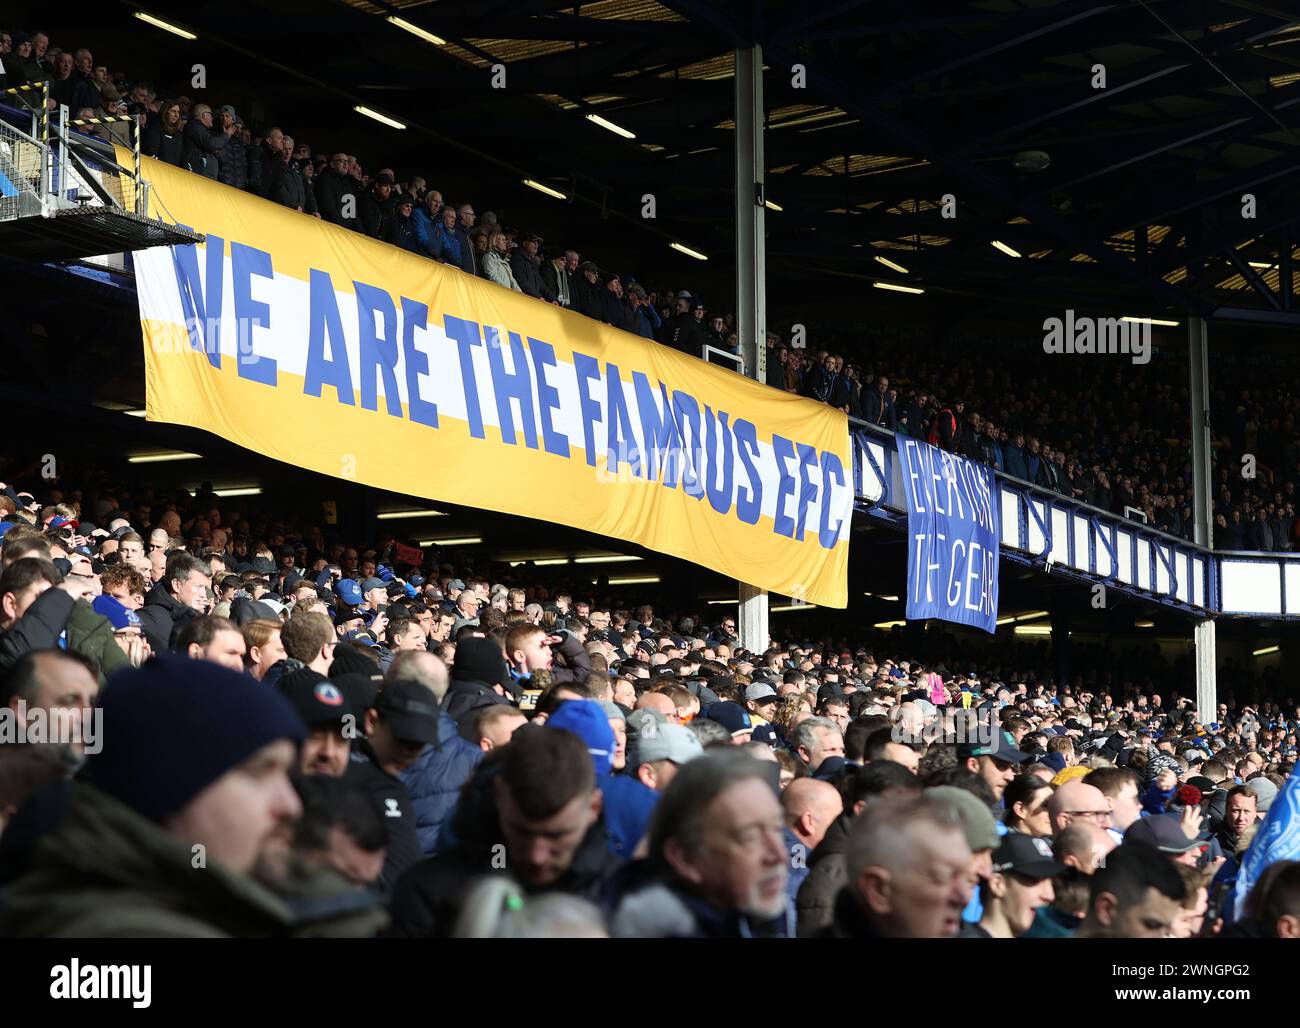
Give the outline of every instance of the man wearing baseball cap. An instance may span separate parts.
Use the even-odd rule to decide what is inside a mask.
[[[356,739],[352,747],[347,775],[368,792],[378,806],[389,828],[390,840],[384,869],[378,883],[383,892],[391,891],[400,875],[420,859],[421,853],[409,792],[398,776],[416,761],[424,748],[438,739],[439,706],[431,690],[419,682],[399,680],[385,683],[370,709],[364,712],[363,722],[365,737]]]
[[[980,884],[980,896],[984,913],[978,925],[969,927],[969,937],[992,938],[1016,938],[1027,932],[1032,925],[1038,908],[1049,905],[1054,898],[1053,877],[1065,871],[1065,865],[1041,853],[1032,837],[1019,833],[1007,833],[993,854],[991,872]]]
[[[369,936],[384,924],[384,914],[331,871],[308,872],[290,856],[290,830],[302,807],[289,779],[304,732],[292,706],[284,697],[247,676],[216,665],[168,655],[112,675],[102,703],[103,747],[87,764],[85,780],[73,785],[61,823],[44,841],[38,867],[5,889],[0,905],[0,933],[30,937],[285,937],[315,935]],[[310,905],[287,903],[287,892],[312,899]],[[268,886],[271,867],[284,868]]]
[[[778,742],[775,727],[767,720],[774,712],[779,699],[776,689],[766,681],[755,681],[744,689],[745,710],[749,714],[753,727],[751,734],[751,741],[765,742],[775,747]]]
[[[1028,759],[1029,755],[1019,749],[1008,731],[999,729],[990,743],[960,743],[957,747],[959,762],[978,775],[990,786],[999,804],[1006,787],[1015,777],[1016,767]]]

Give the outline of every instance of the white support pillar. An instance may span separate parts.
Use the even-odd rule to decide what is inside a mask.
[[[1208,401],[1208,342],[1206,324],[1199,314],[1189,316],[1188,337],[1190,373],[1189,396],[1192,430],[1194,541],[1201,546],[1212,547],[1210,436]],[[1197,709],[1201,722],[1206,723],[1214,720],[1217,708],[1216,639],[1214,621],[1208,618],[1197,622],[1194,631]]]
[[[740,645],[747,649],[760,653],[766,649],[770,640],[769,619],[769,596],[765,590],[739,582],[739,607],[737,625]]]
[[[737,334],[746,374],[761,382],[766,380],[765,244],[764,137],[763,63],[761,48],[756,46],[735,50],[735,223],[736,237],[735,276],[737,284]],[[765,589],[738,582],[740,607],[737,625],[741,646],[760,653],[769,643],[769,598]]]

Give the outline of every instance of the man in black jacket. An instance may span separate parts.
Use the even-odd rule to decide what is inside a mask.
[[[348,155],[336,152],[332,157],[328,165],[315,181],[315,193],[318,209],[323,220],[357,231],[361,231],[358,216],[359,192],[354,181],[348,173],[350,162]]]
[[[184,132],[185,144],[183,162],[188,170],[215,180],[218,176],[219,154],[237,129],[232,121],[225,130],[215,129],[212,109],[206,104],[195,104]]]
[[[459,844],[417,865],[399,881],[392,905],[393,936],[413,938],[450,938],[468,889],[475,879],[507,869],[528,894],[564,893],[602,904],[608,892],[610,880],[623,861],[609,851],[601,818],[602,798],[588,746],[576,735],[565,730],[526,726],[517,731],[509,744],[490,755],[466,786],[453,826]]]
[[[221,129],[227,140],[217,153],[218,177],[220,181],[235,188],[242,189],[247,185],[248,171],[248,149],[244,144],[241,137],[241,124],[235,109],[228,104],[219,109]]]
[[[394,216],[392,202],[393,178],[384,171],[376,176],[371,190],[361,197],[358,207],[358,213],[361,229],[367,235],[376,239],[384,239],[389,237],[393,231],[392,222]]]
[[[144,606],[137,612],[144,632],[155,655],[171,650],[180,631],[189,621],[206,613],[209,607],[208,590],[211,578],[211,569],[207,564],[188,553],[178,552],[168,559],[162,580],[146,594]]]
[[[524,294],[552,303],[556,303],[556,295],[544,279],[538,252],[539,244],[544,240],[535,234],[529,233],[523,236],[520,244],[511,255],[510,261],[516,280]]]
[[[600,273],[599,269],[591,260],[580,263],[572,282],[573,309],[596,320],[601,320],[601,292],[597,284]]]
[[[274,200],[278,192],[280,175],[284,172],[283,147],[283,132],[277,127],[271,127],[261,141],[249,151],[247,190],[268,199]]]
[[[443,710],[457,722],[463,736],[468,737],[479,711],[486,707],[512,703],[508,697],[516,695],[519,688],[513,680],[500,646],[495,640],[472,636],[461,639],[457,644],[455,660],[451,669],[451,683],[443,702]]]

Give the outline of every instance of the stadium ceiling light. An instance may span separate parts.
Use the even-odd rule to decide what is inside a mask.
[[[130,417],[142,418],[146,417],[146,409],[131,409],[120,412]]]
[[[738,599],[713,599],[706,602],[710,605],[727,605],[734,606],[738,604]]]
[[[904,620],[893,620],[874,624],[873,628],[880,630],[887,630],[896,627],[903,627],[908,623]]]
[[[783,212],[784,208],[778,204],[770,200],[765,200],[764,205],[768,209],[779,212]]]
[[[1275,266],[1275,262],[1250,261],[1248,262],[1250,267],[1255,269],[1268,270]]]
[[[570,558],[565,557],[563,558],[546,558],[535,560],[531,563],[539,567],[546,566],[551,566],[568,565],[570,562]]]
[[[992,240],[990,245],[1009,256],[1018,258],[1023,255],[1009,245],[998,240]]]
[[[391,24],[402,29],[435,46],[442,46],[446,44],[445,40],[429,31],[396,15],[387,15],[386,20]]]
[[[134,17],[149,24],[187,40],[197,40],[197,35],[143,11],[134,11]]]
[[[623,127],[618,125],[599,115],[594,113],[586,113],[585,119],[607,130],[625,138],[632,139],[636,138],[636,134]]]
[[[907,286],[881,281],[877,281],[872,284],[875,288],[912,294],[923,294],[925,289]]]
[[[886,257],[879,255],[875,255],[874,260],[891,269],[901,274],[910,274],[908,269]]]
[[[443,547],[477,545],[482,543],[482,537],[453,537],[455,538],[434,539],[419,541],[420,547],[433,546]]]
[[[370,108],[363,105],[354,105],[353,110],[358,113],[396,129],[404,130],[407,126],[403,123],[380,113]]]
[[[220,497],[225,498],[261,495],[263,491],[261,486],[247,486],[245,487],[219,488],[214,490],[214,494]]]
[[[689,256],[702,261],[707,261],[708,257],[702,253],[677,242],[671,242],[670,247],[675,250]]]
[[[1143,323],[1148,323],[1156,326],[1175,327],[1179,326],[1180,322],[1175,320],[1166,320],[1143,317],[1131,316],[1122,316],[1120,320],[1126,322],[1142,324]]]
[[[900,598],[898,595],[890,594],[880,594],[878,598],[888,602],[898,602]]]
[[[1049,624],[1045,625],[1017,625],[1014,629],[1014,634],[1025,635],[1045,636],[1052,634],[1052,627]]]
[[[1156,627],[1154,621],[1148,620],[1140,620],[1135,622],[1135,628],[1147,629]]]
[[[567,195],[544,184],[535,180],[526,178],[522,180],[524,185],[552,197],[562,200],[568,200]]]
[[[396,520],[426,517],[447,516],[447,512],[431,509],[419,509],[415,510],[405,510],[382,512],[376,515],[377,520]]]
[[[1280,645],[1273,645],[1257,649],[1252,651],[1253,656],[1258,657],[1278,652],[1280,649]]]
[[[769,606],[769,613],[786,612],[801,610],[815,609],[818,605],[809,603],[791,604]]]
[[[638,556],[624,555],[599,555],[595,556],[578,557],[574,559],[574,564],[596,564],[640,561],[644,559]]]
[[[660,577],[657,575],[649,576],[612,578],[607,581],[610,586],[619,586],[649,584],[655,584],[660,582]]]
[[[143,464],[168,462],[197,459],[202,459],[202,455],[194,453],[175,451],[160,453],[128,456],[128,462],[134,464]]]

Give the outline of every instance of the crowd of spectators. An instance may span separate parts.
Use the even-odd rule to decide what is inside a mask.
[[[882,338],[829,350],[797,351],[768,342],[768,383],[833,405],[873,426],[917,437],[1038,486],[1192,541],[1194,533],[1187,369],[1180,342],[1161,350],[1149,366],[1119,370],[1044,354],[1032,329],[998,339],[998,361],[989,361],[967,340],[921,346]],[[1295,507],[1300,471],[1300,443],[1294,416],[1296,358],[1266,349],[1252,358],[1234,353],[1231,360],[1216,363],[1211,378],[1213,546],[1225,550],[1291,551],[1300,545]]]
[[[48,78],[52,108],[64,103],[80,119],[123,113],[143,118],[142,153],[252,193],[302,213],[391,244],[497,284],[699,356],[705,345],[738,354],[733,313],[709,307],[688,289],[659,290],[598,263],[575,248],[548,246],[540,235],[500,221],[491,209],[479,214],[468,198],[447,197],[423,175],[398,176],[392,167],[365,170],[355,153],[315,151],[307,141],[296,140],[279,126],[249,126],[233,106],[196,102],[187,95],[160,96],[154,85],[96,63],[90,50],[65,51],[52,45],[48,34],[0,31],[0,89]],[[84,131],[107,141],[130,143],[130,126],[119,123],[84,127]]]
[[[973,353],[971,346],[906,345],[880,337],[824,350],[783,344],[781,332],[767,332],[766,383],[829,404],[869,424],[918,437],[1044,488],[1190,540],[1194,537],[1186,364],[1169,352],[1143,368],[1116,372],[1044,355],[1035,340],[1000,339],[996,366]],[[254,132],[231,105],[213,107],[184,95],[161,99],[153,85],[96,63],[89,49],[60,50],[46,34],[0,31],[0,63],[9,86],[49,78],[52,104],[63,103],[80,116],[127,113],[144,117],[144,153],[300,211],[694,355],[709,347],[738,356],[735,316],[683,289],[656,289],[599,265],[576,248],[548,247],[538,234],[507,226],[463,198],[448,199],[421,174],[399,178],[390,166],[368,173],[353,153],[319,153],[274,125]],[[1234,361],[1216,371],[1211,423],[1214,431],[1213,546],[1228,550],[1290,551],[1300,544],[1294,493],[1300,478],[1300,437],[1296,430],[1291,377],[1264,363]],[[128,139],[127,127],[113,124],[86,127],[105,139]],[[1293,359],[1284,358],[1286,370],[1300,370]]]
[[[1250,703],[1244,685],[1211,713],[1142,677],[1090,673],[1062,681],[1032,667],[1028,652],[1000,646],[961,666],[898,648],[900,640],[785,637],[757,650],[741,646],[732,615],[611,603],[598,585],[551,578],[534,565],[475,567],[409,549],[391,534],[362,540],[210,493],[171,493],[88,473],[84,489],[8,465],[0,500],[0,934],[32,936],[197,935],[277,936],[970,937],[1285,935],[1300,921],[1297,864],[1275,863],[1240,911],[1226,903],[1244,851],[1297,761],[1295,701]]]

